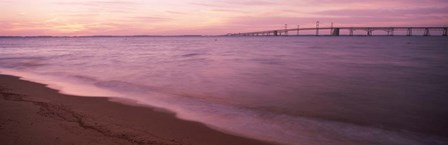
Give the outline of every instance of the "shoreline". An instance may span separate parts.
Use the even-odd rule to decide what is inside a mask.
[[[183,120],[176,118],[174,113],[163,112],[159,109],[146,106],[137,106],[110,101],[108,97],[85,97],[61,94],[56,90],[47,87],[43,84],[22,80],[15,76],[0,74],[0,142],[7,145],[12,144],[108,144],[119,144],[123,145],[130,144],[185,145],[270,145],[275,144],[264,141],[260,141],[239,136],[225,133],[215,130],[201,123]]]

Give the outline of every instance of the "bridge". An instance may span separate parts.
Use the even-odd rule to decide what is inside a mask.
[[[295,36],[306,35],[300,33],[304,31],[311,31],[315,34],[307,34],[307,35],[324,36],[355,36],[354,31],[362,31],[362,34],[355,34],[357,35],[372,36],[376,35],[372,32],[377,31],[382,31],[384,34],[381,35],[391,36],[418,36],[416,35],[425,36],[447,36],[448,27],[320,27],[310,28],[301,28],[287,29],[285,24],[285,29],[272,30],[264,31],[251,32],[237,33],[230,33],[225,36]],[[329,34],[319,34],[322,30],[326,30],[330,32]],[[395,32],[405,32],[404,34],[398,35]],[[342,34],[341,31],[348,31],[348,34]],[[419,32],[418,34],[415,32]],[[293,32],[294,34],[290,33]]]

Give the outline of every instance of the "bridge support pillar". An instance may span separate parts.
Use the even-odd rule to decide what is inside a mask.
[[[428,28],[425,28],[424,31],[424,36],[430,36],[430,33]]]
[[[388,31],[388,35],[390,36],[394,36],[394,28],[390,28]]]
[[[372,31],[374,30],[368,29],[367,32],[367,36],[372,36]]]
[[[334,36],[339,36],[340,34],[340,28],[333,28],[332,31],[331,35]]]
[[[407,36],[412,36],[412,28],[407,28]]]
[[[300,26],[298,24],[297,29],[297,35],[298,37],[300,33],[299,30]]]
[[[354,32],[354,29],[352,27],[349,31],[349,36],[353,36]]]
[[[443,30],[443,36],[448,36],[448,27],[445,27]]]

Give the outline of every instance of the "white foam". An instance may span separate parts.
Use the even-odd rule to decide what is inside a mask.
[[[100,97],[114,97],[123,96],[120,93],[105,89],[97,87],[95,85],[84,82],[74,79],[66,78],[55,76],[44,75],[36,73],[33,73],[1,68],[0,73],[8,75],[19,76],[20,79],[39,83],[44,83],[48,87],[57,90],[61,93],[71,95],[85,96]]]
[[[47,84],[48,87],[59,90],[61,93],[82,96],[101,96],[114,97],[133,100],[138,104],[147,105],[162,108],[175,112],[178,117],[183,119],[201,122],[211,127],[222,131],[252,138],[285,144],[298,145],[328,145],[326,144],[339,145],[353,144],[374,145],[424,145],[428,143],[424,138],[432,138],[412,133],[401,133],[389,131],[377,128],[372,128],[345,123],[326,120],[319,120],[315,119],[263,112],[255,110],[222,104],[212,103],[205,100],[191,98],[155,92],[136,93],[134,92],[119,92],[96,86],[93,82],[87,82],[71,78],[20,71],[8,69],[0,69],[0,73],[10,75],[19,76],[25,80]],[[447,140],[440,140],[441,144],[447,143]]]

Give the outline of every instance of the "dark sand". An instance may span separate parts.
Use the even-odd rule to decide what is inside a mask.
[[[266,145],[270,143],[255,140],[224,133],[214,130],[200,123],[182,120],[178,119],[171,113],[157,111],[153,108],[125,105],[109,101],[104,97],[82,97],[59,94],[57,90],[50,89],[41,84],[20,80],[16,77],[3,75],[0,75],[0,145],[94,145],[144,145],[148,144],[153,145]]]

